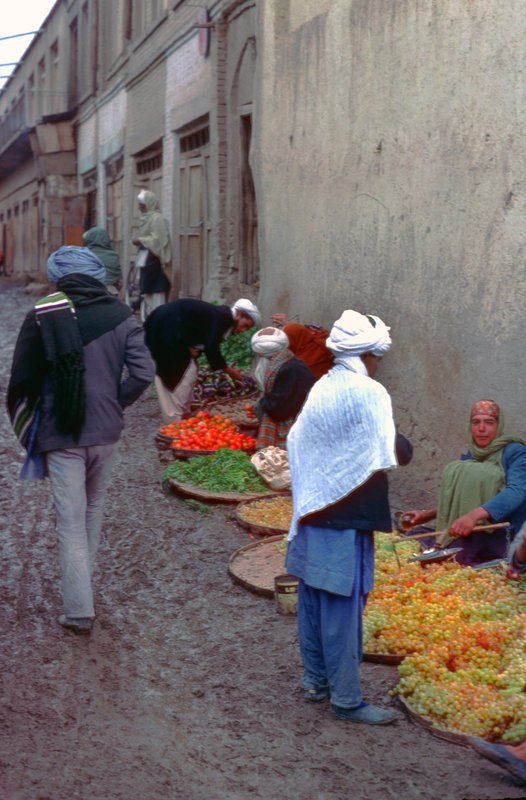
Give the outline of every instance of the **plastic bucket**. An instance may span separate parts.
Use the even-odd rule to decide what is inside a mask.
[[[285,574],[274,577],[274,591],[276,602],[277,612],[283,614],[297,614],[298,594],[298,579],[294,576],[289,574]]]

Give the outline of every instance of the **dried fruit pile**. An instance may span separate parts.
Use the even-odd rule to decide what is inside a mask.
[[[225,416],[232,420],[238,426],[251,421],[257,424],[258,420],[252,410],[254,405],[247,403],[246,397],[238,397],[240,398],[227,399],[220,401],[214,402],[207,406],[207,411],[211,414],[220,414]]]
[[[254,449],[255,443],[254,438],[238,431],[237,427],[232,420],[220,414],[212,415],[205,411],[199,411],[195,416],[185,420],[171,423],[160,428],[159,433],[172,439],[171,447],[175,449],[190,450],[216,450],[223,448],[246,450]]]
[[[237,509],[237,513],[244,520],[253,524],[279,530],[289,530],[292,518],[292,498],[288,497],[273,497],[271,498],[252,501],[243,505]]]
[[[405,696],[414,710],[442,729],[460,733],[518,742],[526,739],[526,583],[524,579],[518,584],[509,581],[501,571],[488,569],[479,571],[461,567],[453,562],[429,565],[424,570],[418,563],[402,563],[400,568],[381,536],[376,533],[377,547],[375,587],[369,598],[364,618],[364,651],[408,655],[399,667],[400,681],[394,692]]]

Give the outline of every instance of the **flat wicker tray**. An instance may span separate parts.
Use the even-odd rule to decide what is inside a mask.
[[[281,538],[289,529],[289,527],[273,527],[256,524],[244,519],[241,514],[243,508],[253,502],[254,502],[254,499],[247,500],[240,502],[235,511],[236,520],[239,525],[251,533],[261,536],[276,536],[281,534]],[[291,497],[290,492],[272,492],[274,493],[267,498],[270,500],[274,497],[279,496]]]
[[[387,654],[370,652],[363,652],[363,660],[369,662],[396,666],[402,663],[405,657],[404,655]]]
[[[465,746],[469,746],[469,737],[464,734],[446,730],[436,726],[431,721],[414,711],[409,702],[402,696],[398,694],[398,700],[408,716],[435,736],[453,743]]]
[[[171,445],[172,439],[171,437],[161,433],[157,432],[154,438],[156,445],[162,450],[166,450],[170,449]]]
[[[180,459],[184,460],[198,456],[211,455],[217,454],[217,449],[211,450],[200,450],[176,448],[170,448],[173,455],[175,459]],[[245,452],[249,456],[254,454],[255,450],[253,449],[243,449],[239,448],[241,452]]]
[[[256,499],[268,496],[267,492],[240,493],[230,492],[220,493],[209,491],[198,486],[185,483],[170,477],[168,482],[172,490],[183,496],[208,502],[227,503],[238,503],[243,500],[250,499]]]
[[[238,427],[242,430],[255,431],[259,430],[259,421],[256,419],[245,417],[237,422]]]
[[[256,594],[274,598],[274,578],[285,573],[285,554],[277,549],[275,545],[282,540],[282,536],[275,536],[261,541],[252,543],[237,550],[230,558],[228,571],[233,581]]]

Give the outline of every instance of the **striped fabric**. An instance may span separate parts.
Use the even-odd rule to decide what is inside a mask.
[[[27,449],[31,427],[35,419],[39,403],[38,399],[31,401],[26,397],[22,397],[16,404],[11,417],[11,423],[15,434],[23,446]]]
[[[47,313],[51,311],[70,309],[74,317],[76,317],[75,307],[70,299],[62,292],[56,292],[39,300],[35,305],[35,309],[37,316]]]
[[[13,429],[15,434],[23,446],[27,448],[29,441],[30,432],[38,410],[39,402],[39,397],[31,398],[22,394],[15,403],[10,416]],[[40,324],[40,319],[46,314],[53,311],[62,310],[70,310],[75,319],[76,315],[74,306],[72,302],[64,293],[59,291],[51,294],[37,301],[34,306],[38,324]]]

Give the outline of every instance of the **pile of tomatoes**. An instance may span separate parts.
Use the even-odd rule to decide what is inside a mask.
[[[212,415],[205,411],[199,411],[196,416],[188,419],[171,423],[160,428],[159,433],[172,439],[171,447],[175,449],[196,450],[217,450],[223,448],[235,450],[252,450],[255,445],[255,439],[238,431],[233,421],[219,414]]]

